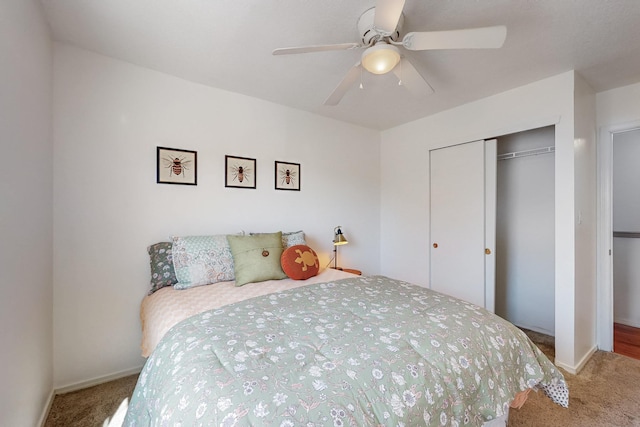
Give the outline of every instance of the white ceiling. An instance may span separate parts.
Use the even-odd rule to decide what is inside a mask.
[[[574,69],[578,71],[597,92],[640,81],[640,0],[406,0],[404,32],[458,29],[498,25],[507,25],[507,39],[502,49],[404,52],[435,90],[435,94],[416,99],[400,86],[392,73],[381,76],[363,73],[363,90],[356,84],[336,107],[323,106],[324,101],[360,57],[362,50],[337,51],[280,56],[270,54],[274,48],[320,44],[359,42],[355,23],[362,12],[375,5],[375,0],[41,0],[55,40],[72,44],[99,53],[206,85],[259,98],[375,129],[385,129],[531,82]]]

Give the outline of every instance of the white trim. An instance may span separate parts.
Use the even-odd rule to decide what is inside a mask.
[[[597,291],[597,343],[599,348],[605,351],[613,351],[613,325],[614,321],[613,298],[613,273],[611,252],[613,248],[612,203],[613,205],[612,188],[613,162],[613,140],[614,134],[640,129],[640,120],[616,125],[602,126],[599,133],[597,161],[598,174],[597,197],[598,210],[597,215]]]
[[[55,389],[55,394],[62,394],[90,387],[101,384],[118,379],[131,375],[138,374],[142,371],[143,365],[140,366],[110,374],[104,376],[96,377],[92,379],[76,383],[71,384],[61,387]]]
[[[42,412],[39,420],[37,424],[37,426],[44,427],[52,406],[55,397],[55,393],[53,389],[52,389],[48,397],[45,405]]]
[[[637,328],[640,328],[640,322],[636,320],[632,319],[617,317],[614,316],[614,322],[620,324]]]
[[[579,373],[590,359],[594,353],[598,350],[598,347],[594,346],[587,353],[580,361],[575,367],[564,364],[560,362],[554,361],[555,365],[565,370],[570,373],[575,375]]]
[[[520,323],[514,323],[514,325],[521,329],[525,329],[553,337],[555,340],[555,334],[554,336],[555,331],[550,331],[540,327],[528,325],[524,325]]]
[[[57,388],[52,390],[49,395],[38,422],[37,426],[44,427],[54,401],[56,395],[67,393],[87,388],[125,377],[131,375],[138,374],[142,371],[143,365],[137,367],[107,375],[80,382]]]
[[[481,140],[488,140],[515,133],[551,126],[555,126],[559,124],[561,120],[561,115],[549,116],[531,120],[512,125],[481,132],[476,132],[473,134],[448,140],[433,146],[428,150],[433,150]]]
[[[601,128],[599,138],[597,150],[597,204],[598,208],[597,215],[597,290],[597,302],[596,306],[597,318],[596,336],[599,348],[606,351],[613,351],[613,306],[612,283],[612,258],[610,254],[612,250],[612,215],[612,144],[613,132],[611,128]]]

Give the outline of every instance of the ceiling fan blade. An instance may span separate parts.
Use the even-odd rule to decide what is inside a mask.
[[[276,55],[297,54],[304,53],[340,50],[346,50],[353,49],[361,47],[361,45],[357,43],[344,43],[340,44],[320,45],[315,45],[300,47],[280,48],[273,50],[272,54]]]
[[[391,35],[395,30],[403,10],[405,2],[405,0],[378,0],[375,7],[374,27],[375,27],[377,31],[386,35]]]
[[[403,46],[410,50],[427,50],[450,49],[501,48],[506,38],[507,30],[505,26],[494,26],[481,28],[444,31],[422,32],[411,32],[405,35],[402,41]]]
[[[362,63],[358,62],[351,68],[343,79],[334,90],[328,98],[324,101],[324,105],[334,106],[337,105],[349,89],[355,82],[361,74],[361,64]]]
[[[393,70],[394,74],[398,77],[402,86],[404,86],[414,95],[418,97],[426,96],[434,93],[434,90],[412,64],[407,58],[402,58],[399,64]]]

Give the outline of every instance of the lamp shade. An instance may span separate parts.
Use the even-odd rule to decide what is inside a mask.
[[[368,71],[374,74],[384,74],[392,70],[400,61],[400,52],[395,46],[384,43],[379,43],[365,50],[362,55],[361,61],[364,68]]]
[[[339,226],[334,228],[334,238],[333,242],[334,246],[346,244],[348,243],[348,241],[344,236],[340,227],[342,226]]]

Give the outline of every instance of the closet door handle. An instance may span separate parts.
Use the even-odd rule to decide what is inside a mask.
[[[438,248],[438,243],[433,243],[433,248]]]
[[[485,249],[485,254],[488,255],[492,254],[491,253],[491,250],[488,248]]]

